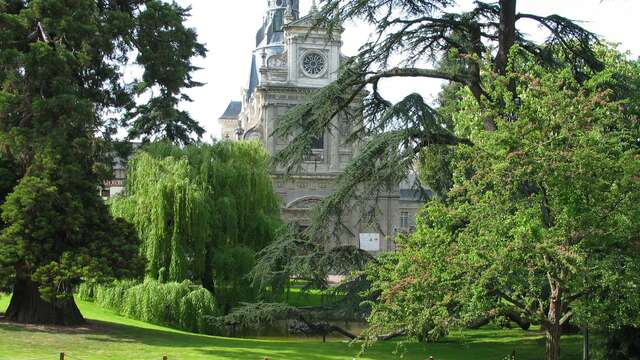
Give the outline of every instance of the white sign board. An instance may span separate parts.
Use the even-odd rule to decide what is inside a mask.
[[[380,233],[360,233],[359,235],[360,249],[367,251],[380,251]]]

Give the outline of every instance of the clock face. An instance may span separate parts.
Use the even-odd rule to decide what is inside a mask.
[[[277,6],[282,7],[284,6],[285,2],[284,0],[277,0],[276,2]]]
[[[326,65],[326,60],[323,55],[318,53],[313,52],[307,54],[303,57],[302,64],[303,71],[308,75],[315,77],[319,76],[325,71]]]

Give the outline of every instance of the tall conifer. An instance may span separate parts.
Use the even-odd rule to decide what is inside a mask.
[[[183,25],[189,10],[160,1],[126,0],[0,0],[0,171],[3,175],[0,184],[1,217],[0,226],[0,269],[2,285],[14,294],[6,314],[9,320],[33,323],[75,324],[84,321],[71,296],[74,287],[85,279],[105,280],[137,274],[137,237],[129,224],[111,217],[97,190],[109,173],[107,165],[111,139],[121,125],[131,125],[133,136],[169,138],[172,142],[192,142],[191,134],[201,135],[202,130],[187,114],[174,110],[178,99],[189,99],[182,95],[182,89],[199,85],[191,79],[191,58],[205,53],[194,32]],[[127,85],[124,72],[134,53],[143,71],[143,77]],[[136,95],[151,94],[148,102],[137,101]]]

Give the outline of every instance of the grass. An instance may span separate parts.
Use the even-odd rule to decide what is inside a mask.
[[[328,291],[324,291],[315,289],[304,291],[299,287],[292,287],[288,292],[286,301],[289,305],[296,306],[320,306],[324,304],[326,298],[331,296]]]
[[[351,346],[345,341],[333,339],[324,344],[318,339],[233,339],[192,334],[125,318],[100,308],[91,303],[78,302],[81,311],[90,322],[86,327],[71,329],[55,327],[41,327],[14,325],[0,322],[0,359],[23,360],[56,360],[60,351],[65,351],[68,360],[113,360],[117,359],[160,360],[163,355],[168,355],[169,360],[200,359],[214,360],[231,359],[262,359],[266,356],[273,360],[284,359],[290,360],[351,359],[360,351],[358,345]],[[518,360],[538,360],[543,358],[544,348],[543,338],[539,333],[505,329],[489,329],[454,333],[443,342],[435,344],[407,344],[405,359],[425,360],[430,354],[437,360],[500,360],[515,349]],[[383,342],[367,352],[361,359],[395,359],[396,342]],[[563,337],[563,360],[578,360],[581,338],[577,336]],[[5,311],[9,298],[0,295],[0,311]]]

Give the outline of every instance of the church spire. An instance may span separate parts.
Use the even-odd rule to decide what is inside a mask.
[[[317,5],[316,4],[316,0],[312,0],[312,4],[310,12],[313,13],[317,13],[318,11]]]

